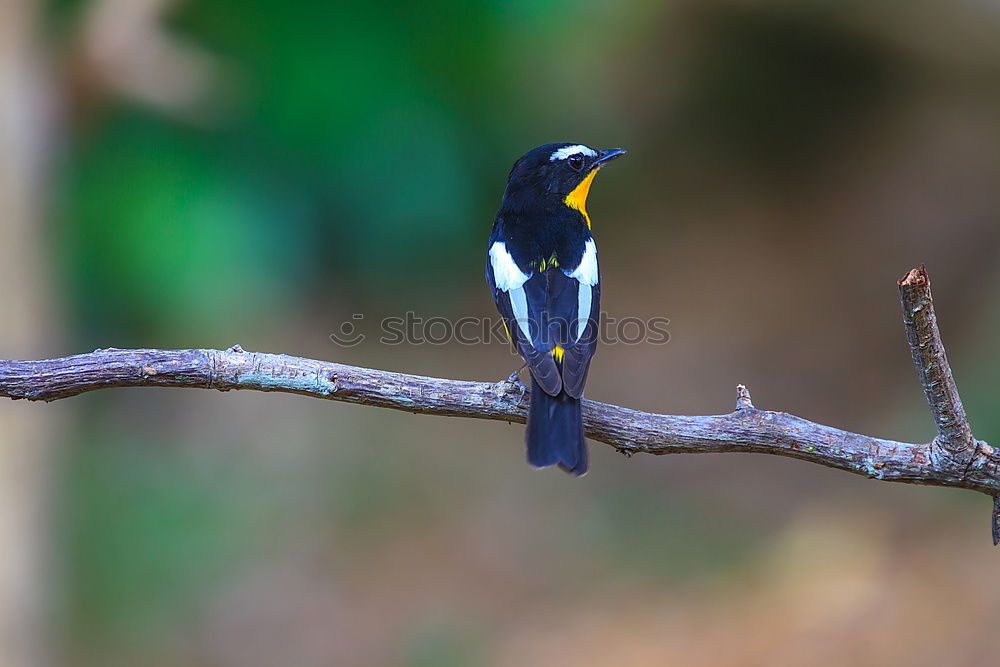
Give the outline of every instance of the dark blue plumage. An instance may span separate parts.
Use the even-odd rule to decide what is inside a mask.
[[[557,465],[571,474],[582,475],[588,470],[588,455],[582,423],[580,399],[571,397],[564,391],[554,397],[543,391],[532,378],[530,411],[526,434],[527,458],[530,465],[541,468]]]
[[[580,405],[591,360],[596,349],[600,303],[600,288],[596,249],[585,204],[592,178],[602,165],[624,153],[621,149],[598,151],[579,144],[547,144],[526,153],[513,166],[489,241],[486,278],[515,348],[525,360],[531,374],[531,398],[526,437],[529,463],[538,468],[556,465],[578,476],[587,471],[588,461]]]

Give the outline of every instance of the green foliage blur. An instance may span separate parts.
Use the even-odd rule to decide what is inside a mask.
[[[628,25],[608,25],[598,40],[581,40],[578,35],[613,16],[620,24],[638,19],[595,4],[582,11],[573,3],[408,2],[370,3],[313,2],[290,6],[274,2],[221,1],[180,3],[169,28],[232,65],[214,104],[221,107],[209,126],[185,125],[129,104],[100,109],[81,118],[65,177],[71,218],[68,282],[87,309],[79,313],[87,341],[125,332],[132,341],[157,336],[203,335],[220,321],[250,324],[259,312],[289,299],[319,297],[335,281],[342,298],[359,304],[372,297],[407,304],[433,288],[437,298],[465,291],[466,284],[448,277],[473,274],[482,261],[479,253],[510,162],[528,147],[559,137],[596,134],[605,104],[613,104],[620,91],[595,91],[593,69],[628,38]],[[621,140],[621,128],[606,128],[597,134]],[[76,2],[63,13],[83,10]]]
[[[378,2],[195,0],[173,3],[162,30],[216,62],[212,93],[182,113],[102,89],[74,59],[77,29],[95,1],[63,0],[48,4],[47,38],[65,71],[66,132],[53,183],[52,234],[71,347],[245,347],[453,377],[505,377],[516,365],[499,350],[335,349],[326,335],[354,313],[487,314],[492,307],[482,283],[485,243],[511,162],[534,145],[561,140],[629,149],[630,155],[602,174],[592,196],[610,309],[674,318],[669,349],[602,350],[591,382],[597,398],[664,412],[722,411],[734,383],[748,378],[765,388],[766,404],[864,431],[899,429],[898,437],[924,438],[929,430],[898,327],[891,281],[921,260],[939,269],[946,333],[980,438],[999,440],[995,351],[978,364],[998,298],[983,287],[999,277],[994,177],[1000,103],[994,80],[1000,58],[989,37],[1000,21],[991,11],[967,7],[953,34],[931,41],[950,4],[844,2],[431,0]],[[980,499],[946,497],[943,510],[912,489],[885,491],[788,463],[625,461],[601,447],[592,476],[579,485],[557,475],[527,477],[520,457],[520,428],[418,418],[276,396],[234,397],[100,392],[80,399],[59,484],[65,536],[67,643],[78,664],[267,664],[267,658],[231,652],[237,639],[260,649],[330,635],[346,646],[343,664],[519,664],[506,639],[519,631],[529,656],[555,615],[590,609],[551,634],[572,644],[606,622],[605,605],[674,610],[692,589],[724,606],[728,590],[752,600],[774,542],[794,549],[816,536],[796,510],[845,505],[846,524],[867,513],[852,494],[880,494],[885,531],[906,546],[921,542],[896,519],[918,505],[947,525],[960,512],[985,512]],[[896,543],[843,529],[858,551],[897,548]],[[807,281],[836,269],[845,274],[837,287]],[[881,403],[858,390],[878,386]]]

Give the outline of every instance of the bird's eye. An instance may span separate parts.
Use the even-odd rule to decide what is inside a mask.
[[[568,158],[568,163],[571,168],[577,171],[582,170],[585,160],[582,154],[578,153],[573,155]]]

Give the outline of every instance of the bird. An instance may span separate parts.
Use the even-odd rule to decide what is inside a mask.
[[[513,164],[488,243],[485,277],[513,348],[525,361],[531,376],[530,403],[526,431],[527,461],[533,468],[556,466],[577,477],[586,473],[589,465],[580,407],[590,365],[598,343],[601,286],[596,246],[586,205],[590,188],[599,169],[627,152],[620,148],[598,150],[579,143],[549,143],[530,150]]]

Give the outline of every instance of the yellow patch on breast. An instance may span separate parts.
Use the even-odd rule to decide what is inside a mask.
[[[564,203],[569,207],[579,211],[583,216],[589,229],[591,226],[591,221],[586,210],[586,202],[590,187],[600,167],[591,171],[564,199]]]
[[[553,357],[557,363],[562,363],[565,350],[560,346],[556,345],[552,350],[551,353]]]

